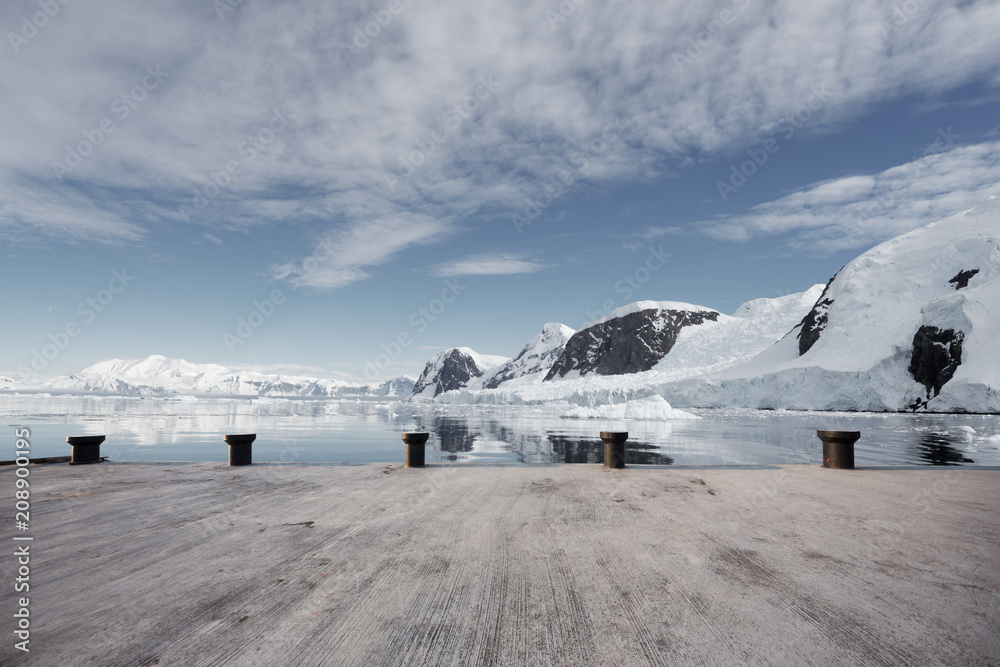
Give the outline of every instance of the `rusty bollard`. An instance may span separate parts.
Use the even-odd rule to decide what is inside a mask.
[[[224,436],[224,440],[229,446],[229,465],[232,466],[252,465],[252,444],[256,438],[256,434],[234,434]]]
[[[72,451],[70,465],[89,464],[100,462],[100,444],[106,440],[106,435],[95,435],[93,436],[70,436],[66,438],[67,442],[71,445]]]
[[[425,444],[429,437],[429,433],[425,432],[402,433],[402,439],[405,444],[405,467],[425,467]]]
[[[601,431],[600,436],[604,444],[604,467],[609,468],[625,468],[625,443],[628,437],[628,432],[623,432]]]
[[[823,443],[823,467],[835,469],[854,469],[854,445],[861,435],[860,431],[817,430],[817,435]]]

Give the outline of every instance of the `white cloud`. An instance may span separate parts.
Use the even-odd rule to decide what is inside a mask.
[[[682,235],[687,234],[690,232],[684,228],[676,226],[665,226],[661,227],[653,226],[649,226],[645,231],[637,233],[636,236],[649,240],[671,235]]]
[[[0,230],[106,242],[139,241],[155,225],[186,225],[179,208],[218,179],[227,181],[192,223],[207,228],[252,230],[264,225],[322,224],[359,255],[324,257],[317,271],[302,272],[302,258],[274,270],[292,283],[327,288],[350,284],[407,246],[444,239],[456,222],[480,210],[515,211],[566,168],[579,179],[605,184],[657,174],[758,140],[760,129],[800,109],[818,85],[830,93],[827,101],[813,112],[809,127],[818,132],[838,126],[885,101],[908,95],[936,95],[980,80],[1000,84],[1000,4],[986,0],[926,0],[897,27],[892,2],[846,4],[841,0],[603,2],[589,0],[553,29],[545,15],[559,4],[547,1],[411,3],[356,53],[345,55],[357,32],[371,21],[370,9],[349,3],[245,1],[220,21],[212,4],[176,0],[152,4],[105,0],[66,6],[17,53],[1,48],[0,89],[6,91],[0,126]],[[64,180],[71,188],[58,188],[52,166],[107,118],[115,127]],[[114,102],[142,85],[148,67],[159,65],[167,76],[122,118]],[[247,141],[265,131],[276,109],[295,114],[295,127],[275,133],[250,156]],[[575,151],[587,155],[608,123],[620,122],[621,136],[580,167]],[[0,25],[17,28],[28,4],[2,3]],[[380,243],[362,230],[396,234]],[[733,10],[731,22],[713,25],[724,9]],[[481,88],[482,76],[495,83],[488,92]],[[233,162],[240,173],[225,174]]]
[[[951,148],[871,175],[855,175],[814,184],[776,200],[752,207],[746,214],[723,216],[697,223],[703,232],[717,239],[741,242],[757,236],[790,234],[789,247],[826,252],[867,246],[970,208],[1000,191],[1000,141]]]
[[[61,184],[46,184],[8,175],[7,179],[0,177],[0,233],[7,242],[33,242],[40,233],[49,238],[73,242],[90,240],[110,244],[137,242],[146,237],[146,229],[130,221],[120,212],[122,207],[92,198],[77,190]]]
[[[424,216],[402,215],[385,216],[361,223],[348,224],[326,233],[317,240],[315,251],[305,259],[272,267],[272,274],[275,278],[288,280],[295,286],[322,289],[335,289],[369,277],[365,268],[385,263],[399,252],[413,245],[430,243],[446,236],[453,230],[447,221],[435,220]]]
[[[457,260],[436,265],[432,269],[432,274],[438,277],[451,277],[481,275],[505,275],[534,273],[547,267],[543,264],[523,259],[522,255],[497,253],[485,253],[470,256]]]

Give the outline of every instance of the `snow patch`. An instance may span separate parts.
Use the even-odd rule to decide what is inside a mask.
[[[593,326],[619,318],[632,313],[641,312],[648,310],[665,311],[712,312],[718,312],[713,309],[705,307],[682,302],[668,301],[657,301],[645,300],[632,303],[621,307],[615,310],[606,316],[592,323],[588,326]]]

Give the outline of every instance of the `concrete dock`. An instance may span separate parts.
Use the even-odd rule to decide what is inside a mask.
[[[740,468],[633,467],[614,471],[595,465],[516,467],[455,465],[408,469],[392,463],[358,466],[258,464],[234,469],[220,463],[162,464],[110,462],[89,466],[31,465],[30,654],[15,650],[16,565],[14,517],[14,468],[0,469],[0,496],[11,506],[0,533],[7,546],[0,557],[0,665],[573,665],[1000,665],[1000,470],[877,468],[832,471],[815,466]]]

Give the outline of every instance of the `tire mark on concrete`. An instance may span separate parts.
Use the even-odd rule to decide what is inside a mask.
[[[774,603],[785,606],[809,622],[828,638],[835,647],[853,653],[866,665],[892,666],[913,664],[917,656],[905,654],[893,646],[889,646],[876,635],[871,632],[848,611],[835,608],[813,597],[801,595],[798,591],[779,579],[775,574],[759,557],[756,551],[726,547],[719,550],[716,555],[720,563],[719,573],[734,583],[754,586],[764,589]]]

